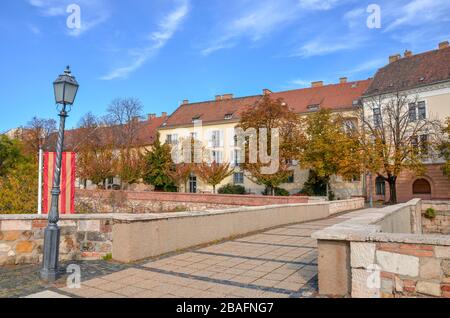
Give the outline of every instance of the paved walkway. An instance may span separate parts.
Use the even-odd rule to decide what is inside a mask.
[[[336,218],[281,227],[254,235],[187,252],[157,260],[131,265],[124,269],[92,279],[84,281],[79,289],[62,288],[51,290],[62,295],[76,297],[95,297],[110,298],[114,297],[149,298],[167,298],[171,297],[192,298],[259,298],[313,297],[317,295],[317,242],[309,236],[313,232],[342,221],[343,216]]]

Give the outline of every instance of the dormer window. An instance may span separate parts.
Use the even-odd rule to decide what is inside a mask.
[[[233,118],[233,114],[231,113],[229,113],[225,115],[224,118],[226,120],[231,120]]]
[[[202,116],[195,116],[192,118],[192,122],[195,123],[199,121],[200,121],[201,117]]]
[[[307,109],[312,112],[314,111],[318,111],[320,109],[320,105],[318,104],[311,104],[313,105],[308,105]]]

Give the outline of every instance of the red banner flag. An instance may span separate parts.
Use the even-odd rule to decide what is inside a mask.
[[[76,154],[72,152],[63,152],[62,156],[61,173],[61,184],[60,182],[61,192],[59,202],[59,212],[62,214],[75,214],[75,180]],[[54,174],[56,162],[56,152],[47,152],[44,154],[43,199],[43,213],[47,214],[49,212],[51,204],[51,192],[53,185]]]

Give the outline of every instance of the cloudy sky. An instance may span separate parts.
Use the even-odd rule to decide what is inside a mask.
[[[450,40],[450,0],[386,0],[380,1],[338,0],[57,0],[1,0],[0,21],[1,58],[0,63],[0,131],[26,124],[32,116],[56,118],[53,99],[52,82],[68,63],[82,86],[69,121],[69,127],[74,127],[82,115],[89,111],[102,116],[111,100],[117,97],[139,97],[144,104],[146,113],[173,112],[184,98],[193,101],[207,100],[218,94],[233,93],[238,96],[259,94],[264,87],[275,91],[308,86],[311,81],[322,80],[328,83],[336,83],[339,77],[346,76],[353,80],[371,78],[378,67],[385,65],[389,55],[411,50],[415,53],[435,49],[439,41]],[[370,15],[367,11],[369,4],[377,4],[381,9],[381,28],[367,28],[367,20]],[[80,29],[73,11],[80,7]]]

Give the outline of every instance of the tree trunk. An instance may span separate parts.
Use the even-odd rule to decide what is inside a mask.
[[[389,203],[392,204],[397,204],[397,198],[396,183],[397,177],[395,176],[389,176],[388,179],[389,188],[390,192],[390,198]]]
[[[216,194],[216,187],[217,186],[213,185],[213,194]]]

